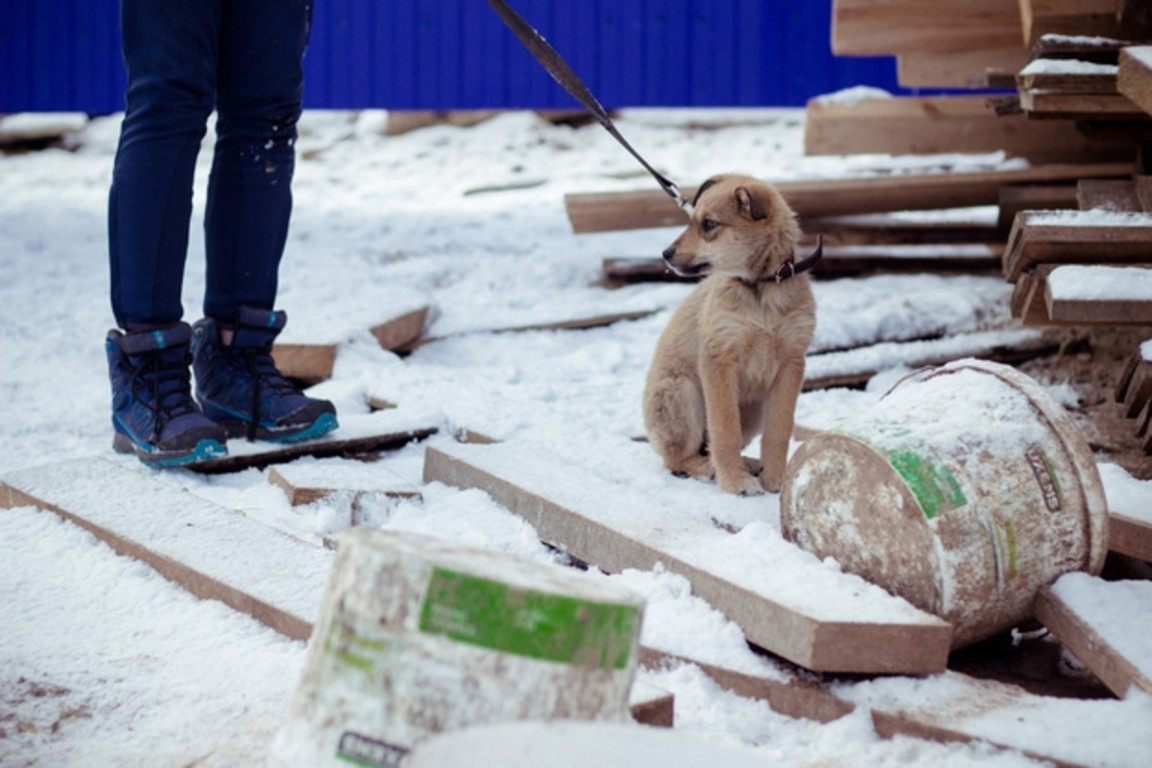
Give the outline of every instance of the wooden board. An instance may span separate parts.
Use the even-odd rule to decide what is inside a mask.
[[[833,7],[832,30],[832,51],[839,56],[880,56],[899,53],[920,52],[952,52],[1016,46],[1021,47],[1021,30],[1018,0],[887,0],[881,3],[874,0],[835,0]]]
[[[506,443],[489,446],[428,447],[425,460],[425,481],[483,490],[508,509],[526,519],[545,542],[612,573],[628,568],[651,569],[658,563],[691,581],[693,592],[739,624],[750,641],[810,670],[850,672],[932,672],[944,669],[951,640],[951,626],[859,580],[857,596],[846,601],[837,578],[821,586],[818,597],[796,598],[779,587],[778,563],[765,548],[749,551],[736,536],[674,509],[654,509],[655,502],[644,494],[603,480],[533,446]],[[821,577],[822,567],[813,558],[810,569],[792,563],[787,581],[795,587]],[[754,573],[735,563],[748,563],[750,558],[759,561]],[[865,593],[871,606],[885,606],[881,611],[863,610]]]
[[[1146,262],[1152,242],[1152,215],[1146,223],[1136,218],[1121,226],[1110,223],[1094,223],[1100,221],[1095,212],[1079,215],[1073,212],[1063,212],[1054,217],[1044,212],[1025,211],[1017,215],[1005,251],[1003,272],[1006,279],[1013,282],[1026,270],[1039,263],[1096,263],[1129,264]]]
[[[1117,15],[1117,0],[1019,0],[1020,20],[1023,44],[1029,48],[1042,36],[1048,34],[1089,36],[1094,37],[1117,37],[1119,30]]]
[[[1082,179],[1078,182],[1076,190],[1077,208],[1082,211],[1100,209],[1118,212],[1139,212],[1143,211],[1137,192],[1136,183],[1131,180]]]
[[[353,506],[361,496],[372,495],[420,500],[422,496],[419,489],[388,470],[366,462],[333,460],[319,463],[301,464],[297,463],[269,468],[267,476],[268,481],[284,490],[292,506],[307,505],[333,494],[344,492],[353,496]]]
[[[398,411],[383,411],[367,415],[338,415],[341,425],[338,429],[317,439],[298,443],[249,442],[242,438],[230,439],[227,446],[230,455],[187,466],[187,469],[204,474],[216,474],[233,472],[252,467],[262,468],[275,464],[283,464],[305,456],[322,457],[361,455],[397,449],[411,442],[422,440],[436,433],[437,427],[419,418],[413,419]]]
[[[850,103],[818,98],[808,101],[804,133],[805,153],[811,155],[841,155],[872,153],[899,155],[916,154],[1005,152],[1010,156],[1024,157],[1036,163],[1089,161],[1102,157],[1103,149],[1090,143],[1073,123],[1060,121],[1029,122],[1027,115],[999,116],[989,107],[986,95],[879,98]]]
[[[1033,90],[1024,90],[1020,92],[1020,106],[1032,116],[1069,118],[1082,118],[1101,117],[1130,119],[1147,117],[1142,109],[1123,94],[1094,93],[1071,93],[1059,91]]]
[[[1152,263],[1145,270],[1137,267],[1083,266],[1076,265],[1060,267],[1051,271],[1045,281],[1044,299],[1048,318],[1054,323],[1071,324],[1142,325],[1152,323]],[[1078,290],[1069,290],[1070,284]]]
[[[1017,78],[1017,87],[1022,90],[1042,90],[1081,93],[1117,94],[1117,71],[1113,65],[1096,65],[1092,67],[1085,67],[1083,62],[1063,59],[1037,59],[1020,71]]]
[[[1152,521],[1139,519],[1119,513],[1112,513],[1110,517],[1109,536],[1109,550],[1152,563]]]
[[[0,479],[0,509],[33,506],[54,513],[94,534],[120,555],[139,560],[200,599],[217,600],[293,640],[308,641],[322,605],[335,553],[295,540],[241,514],[196,497],[155,471],[101,458],[92,458],[13,472]],[[633,718],[646,724],[671,726],[672,695],[638,681],[629,699]],[[136,488],[139,503],[126,505],[122,502],[124,487]],[[259,559],[248,556],[258,550]]]
[[[387,350],[397,352],[410,351],[424,332],[429,312],[429,307],[422,307],[404,314],[385,323],[374,326],[370,330],[382,347]]]
[[[1016,214],[1024,210],[1057,210],[1078,208],[1078,184],[1046,184],[1044,185],[1018,185],[1006,186],[1001,189],[998,202],[1000,207],[999,225],[1006,233],[1011,230]]]
[[[978,88],[1003,87],[1000,81],[1013,82],[1017,72],[1027,64],[1029,56],[1027,51],[1018,45],[1008,47],[943,53],[930,51],[904,53],[897,56],[897,72],[898,84],[905,88]]]
[[[273,344],[272,355],[276,366],[284,376],[311,386],[328,379],[332,376],[337,350],[337,344]]]
[[[1107,716],[1097,701],[1060,699],[1031,694],[1016,686],[950,672],[928,681],[916,691],[916,702],[906,702],[896,695],[873,694],[857,705],[871,707],[874,727],[882,738],[891,738],[898,734],[945,743],[984,742],[1001,749],[1017,750],[1032,758],[1048,761],[1062,767],[1100,765],[1101,719]],[[1107,738],[1113,752],[1122,750],[1128,755],[1143,748],[1148,742],[1147,733],[1110,729]],[[1057,729],[1062,738],[1052,738]]]
[[[1064,576],[1038,592],[1035,605],[1036,618],[1081,662],[1091,670],[1116,696],[1123,698],[1133,686],[1152,694],[1152,652],[1146,657],[1141,655],[1143,647],[1152,647],[1139,642],[1152,636],[1152,582],[1134,581],[1109,582],[1080,572]]]
[[[1118,91],[1145,112],[1152,114],[1152,46],[1137,46],[1123,49],[1119,57]]]
[[[1036,330],[1021,330],[1013,332],[982,332],[953,335],[945,338],[904,342],[887,342],[851,350],[807,356],[804,390],[862,386],[879,372],[900,365],[913,369],[944,364],[961,358],[970,357],[1012,364],[1053,354],[1059,350],[1059,342]]]
[[[793,210],[804,219],[907,210],[924,210],[998,204],[1001,188],[1011,185],[1070,182],[1089,177],[1108,178],[1132,176],[1132,162],[1039,165],[1031,168],[974,172],[909,174],[874,177],[774,182]],[[565,199],[568,216],[574,232],[583,233],[655,227],[684,226],[687,222],[685,215],[665,193],[658,189],[626,192],[568,194]],[[696,193],[693,187],[683,190],[689,199]]]
[[[333,554],[279,533],[258,522],[190,494],[175,481],[165,482],[166,476],[144,468],[96,457],[8,473],[0,482],[0,507],[34,506],[51,511],[94,534],[121,555],[138,559],[201,599],[216,599],[293,639],[307,640],[321,604]],[[125,503],[124,488],[132,488],[134,502]],[[259,559],[248,556],[258,550]]]
[[[640,666],[649,669],[657,669],[676,664],[692,664],[698,667],[721,688],[743,697],[767,702],[774,711],[791,717],[808,719],[823,723],[832,722],[854,711],[855,706],[832,693],[828,681],[809,675],[788,675],[781,679],[766,677],[740,672],[720,666],[642,646],[640,654]]]

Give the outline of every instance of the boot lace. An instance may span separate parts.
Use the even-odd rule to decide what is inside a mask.
[[[251,417],[247,426],[247,437],[250,441],[256,438],[262,395],[273,395],[278,396],[299,394],[300,390],[279,372],[271,356],[270,348],[253,347],[242,349],[242,356],[252,381]]]
[[[153,414],[153,441],[159,441],[164,428],[168,423],[181,416],[196,412],[197,408],[190,397],[190,373],[186,362],[167,360],[155,355],[147,357],[133,372],[129,384],[130,390],[137,394],[138,401],[145,405]],[[148,395],[140,398],[139,393]]]

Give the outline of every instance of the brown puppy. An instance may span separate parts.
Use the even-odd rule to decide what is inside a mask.
[[[650,442],[672,472],[702,479],[714,478],[725,491],[747,495],[780,490],[794,421],[794,410],[804,377],[805,354],[815,331],[815,304],[806,274],[790,275],[788,268],[801,234],[795,215],[775,188],[749,176],[719,175],[706,181],[698,191],[689,226],[664,253],[665,262],[680,275],[708,275],[675,312],[659,340],[647,379],[644,397],[645,426]],[[757,433],[761,434],[761,476],[753,476],[740,453]]]

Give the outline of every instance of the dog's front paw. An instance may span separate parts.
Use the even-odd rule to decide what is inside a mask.
[[[783,472],[772,473],[770,477],[768,472],[762,472],[759,479],[764,490],[770,493],[779,493],[783,485]]]
[[[762,495],[765,491],[759,479],[755,476],[746,472],[733,478],[720,478],[719,483],[722,489],[730,493],[745,496]]]

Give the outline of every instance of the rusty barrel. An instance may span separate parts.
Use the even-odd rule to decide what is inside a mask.
[[[1036,381],[1010,367],[985,361],[961,360],[902,382],[871,408],[851,418],[835,431],[817,434],[801,445],[789,462],[781,498],[781,525],[786,538],[822,558],[833,557],[844,571],[857,574],[954,625],[954,647],[964,646],[1020,625],[1031,617],[1035,591],[1067,571],[1100,572],[1107,552],[1107,508],[1102,484],[1087,442],[1066,410]]]

